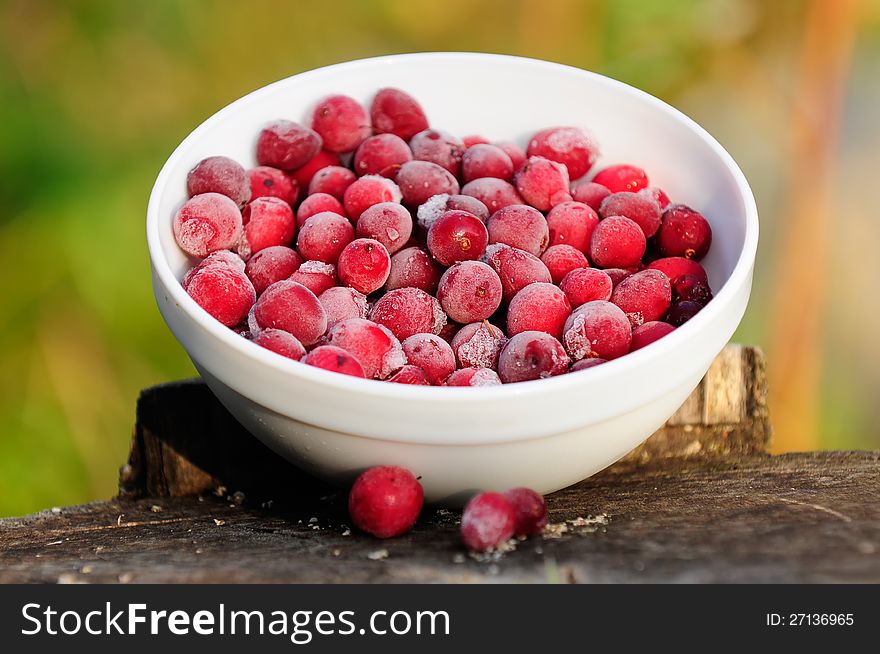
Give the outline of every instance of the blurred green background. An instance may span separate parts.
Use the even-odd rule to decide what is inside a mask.
[[[152,297],[143,223],[148,192],[165,158],[188,132],[223,105],[268,82],[332,62],[395,52],[449,50],[500,52],[549,59],[604,73],[644,89],[684,110],[713,133],[741,164],[757,195],[764,230],[753,300],[737,340],[764,345],[770,359],[776,449],[880,447],[877,402],[880,391],[880,317],[876,259],[880,237],[875,183],[880,163],[880,7],[877,2],[785,0],[621,1],[499,0],[280,2],[184,1],[121,2],[0,0],[0,255],[6,263],[0,286],[0,516],[112,496],[118,467],[126,456],[138,391],[145,386],[193,374],[193,368],[160,319]]]

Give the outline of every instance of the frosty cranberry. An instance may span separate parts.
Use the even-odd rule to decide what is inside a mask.
[[[622,281],[633,274],[632,269],[616,268],[606,268],[602,271],[608,275],[612,282],[612,286],[615,287]]]
[[[607,188],[613,193],[626,191],[635,192],[647,187],[648,185],[648,177],[644,170],[636,166],[625,164],[619,164],[607,167],[597,172],[592,181]]]
[[[482,260],[493,268],[502,282],[503,300],[508,303],[521,289],[532,283],[539,282],[551,283],[552,279],[550,272],[542,261],[537,257],[523,250],[504,244],[499,243],[488,246]]]
[[[352,98],[344,95],[334,95],[324,99],[317,104],[312,115],[312,129],[319,134],[323,141],[323,147],[330,152],[342,153],[352,151],[371,134],[370,119],[362,105]]]
[[[296,220],[299,227],[303,225],[307,219],[319,213],[328,212],[335,213],[342,216],[346,216],[342,203],[334,197],[325,193],[316,193],[306,197],[297,209]]]
[[[341,166],[328,166],[316,172],[309,183],[308,190],[309,195],[320,193],[325,193],[332,196],[342,202],[346,190],[350,185],[356,181],[357,177],[353,171]]]
[[[280,120],[270,124],[262,130],[258,138],[257,147],[257,160],[259,165],[275,167],[287,171],[291,171],[303,166],[319,153],[322,143],[321,137],[314,131],[292,121]]]
[[[527,536],[540,533],[547,524],[547,508],[543,497],[533,489],[521,487],[508,490],[504,494],[513,507],[515,518],[514,534],[518,536]]]
[[[399,342],[387,328],[365,319],[354,318],[337,323],[328,333],[328,343],[341,348],[353,355],[362,365],[366,377],[370,379],[385,379],[408,363]]]
[[[248,173],[251,200],[263,197],[276,197],[294,206],[299,196],[299,186],[294,179],[279,169],[267,166],[259,166],[249,170]]]
[[[432,129],[426,129],[413,136],[409,143],[414,159],[434,163],[444,168],[454,176],[458,176],[460,172],[461,160],[465,148],[460,140],[444,132]]]
[[[444,383],[447,386],[470,386],[474,387],[483,386],[492,386],[501,385],[502,383],[497,373],[493,370],[488,368],[466,367],[455,371],[448,377]]]
[[[665,209],[670,204],[670,200],[667,194],[661,189],[657,187],[646,187],[637,192],[640,195],[653,200],[657,203],[661,210]]]
[[[491,143],[486,137],[475,134],[463,136],[462,138],[462,142],[465,148],[468,149],[476,145],[487,144]]]
[[[700,213],[682,204],[668,205],[662,216],[662,221],[656,236],[656,242],[659,252],[666,257],[680,256],[699,261],[708,251],[711,244],[712,234],[711,228],[708,222]]]
[[[354,155],[353,164],[355,172],[359,175],[375,174],[393,178],[402,164],[412,160],[412,153],[406,142],[398,136],[388,133],[382,133],[368,138],[361,143]]]
[[[561,343],[554,337],[542,331],[525,331],[512,335],[499,356],[498,373],[503,383],[512,383],[540,379],[562,374],[568,371],[569,358]]]
[[[599,154],[598,146],[583,130],[573,127],[557,127],[539,131],[529,142],[527,150],[527,156],[539,156],[565,165],[569,174],[572,179],[580,178],[589,171]]]
[[[576,308],[587,302],[595,300],[610,300],[613,288],[612,280],[606,271],[593,268],[578,268],[569,272],[559,283],[560,289],[566,294],[572,307]]]
[[[440,385],[456,369],[456,359],[451,345],[438,336],[432,333],[417,333],[406,338],[402,343],[403,350],[410,364],[416,366],[423,371],[424,376],[431,385]]]
[[[237,162],[225,156],[214,156],[202,160],[187,174],[187,188],[189,197],[211,192],[222,194],[228,197],[241,208],[250,199],[251,193],[248,176],[244,168]]]
[[[646,248],[646,240],[644,232],[639,225],[627,218],[620,216],[613,216],[601,221],[592,234],[590,245],[590,259],[597,265],[604,268],[625,268],[639,264]]]
[[[506,497],[498,493],[490,492],[483,492],[472,498],[466,505],[463,512],[461,522],[461,534],[462,540],[467,549],[474,552],[481,552],[494,549],[511,538],[514,534],[516,521],[513,507]]]
[[[527,286],[517,293],[510,302],[507,315],[507,334],[511,337],[522,332],[531,331],[542,331],[558,339],[562,336],[563,326],[571,312],[571,306],[565,294],[557,287],[552,284],[544,283],[534,283]]]
[[[418,366],[407,364],[387,379],[388,382],[401,384],[429,386],[430,384],[423,370]]]
[[[632,331],[630,322],[623,310],[610,302],[598,300],[586,303],[575,310],[566,321],[564,328],[563,342],[568,353],[574,360],[597,357],[609,360],[622,356],[629,351]]]
[[[668,276],[670,280],[674,280],[683,275],[692,275],[702,279],[708,286],[708,278],[705,270],[700,263],[685,257],[668,257],[657,259],[648,265],[648,268],[659,270]]]
[[[465,211],[474,215],[485,223],[489,216],[488,210],[484,204],[475,198],[463,195],[438,194],[430,198],[420,205],[417,212],[418,224],[427,231],[439,217],[448,211],[453,210]]]
[[[198,270],[188,281],[186,291],[201,307],[222,324],[229,327],[239,324],[245,319],[256,299],[256,294],[251,283],[244,273],[227,265],[209,265]]]
[[[318,298],[327,315],[328,329],[332,327],[339,322],[352,318],[366,318],[368,311],[368,305],[366,296],[352,288],[335,286],[324,290]]]
[[[502,287],[500,278],[491,267],[479,261],[463,261],[454,264],[446,270],[440,280],[437,293],[437,297],[443,309],[452,320],[461,323],[468,323],[487,319],[499,308],[502,298]]]
[[[374,304],[369,316],[371,321],[385,326],[401,341],[415,334],[424,333],[438,334],[446,321],[446,316],[436,298],[417,288],[402,288],[387,292]]]
[[[490,243],[503,243],[530,253],[536,256],[540,256],[546,248],[549,241],[549,231],[547,222],[543,215],[534,208],[523,204],[515,204],[500,209],[490,216],[487,225]]]
[[[368,469],[357,478],[349,493],[348,504],[349,513],[356,527],[365,532],[378,538],[390,538],[404,534],[412,528],[418,518],[423,505],[423,489],[416,477],[409,470],[396,466],[379,466]]]
[[[337,282],[336,267],[331,264],[315,260],[310,261],[306,261],[300,265],[298,269],[291,274],[288,279],[301,284],[318,296],[328,289],[335,286]]]
[[[187,272],[182,280],[181,284],[185,290],[193,276],[205,268],[214,266],[218,266],[238,272],[244,272],[246,267],[244,262],[239,255],[227,250],[219,250],[212,253]]]
[[[288,358],[298,361],[302,359],[306,353],[305,347],[302,344],[295,336],[285,331],[277,329],[264,329],[253,337],[253,342],[262,347]]]
[[[364,369],[358,360],[348,352],[342,348],[330,345],[323,345],[314,349],[305,356],[301,361],[306,364],[334,372],[356,377],[361,378],[365,377]]]
[[[549,245],[569,245],[583,252],[588,252],[592,233],[599,222],[598,214],[586,204],[579,202],[572,201],[558,204],[551,209],[547,215],[546,220],[549,232]]]
[[[237,244],[242,232],[242,216],[235,202],[224,195],[216,193],[204,193],[188,200],[175,215],[173,221],[173,230],[176,241],[183,251],[194,257],[203,258],[214,251],[231,249]]]
[[[476,216],[465,211],[447,211],[432,224],[427,235],[427,247],[433,257],[443,265],[448,266],[460,261],[479,259],[485,251],[489,238],[487,228]]]
[[[334,264],[338,261],[340,254],[345,247],[354,240],[354,228],[348,219],[335,213],[329,212],[322,212],[307,219],[301,228],[297,240],[297,250],[305,259]]]
[[[692,301],[702,305],[707,304],[713,297],[712,293],[707,281],[701,275],[691,274],[686,274],[678,277],[672,282],[672,300],[675,302],[683,300]]]
[[[571,271],[580,268],[585,268],[589,267],[589,263],[585,255],[579,250],[567,244],[552,245],[545,251],[541,258],[550,272],[553,283],[559,284],[564,277]]]
[[[659,320],[668,311],[671,301],[671,286],[668,278],[661,271],[647,269],[629,276],[618,284],[614,289],[610,300],[623,310],[634,327],[643,323]]]
[[[612,193],[608,188],[594,182],[580,181],[572,184],[571,193],[574,200],[587,205],[594,210],[598,210],[602,201]]]
[[[530,156],[514,176],[515,186],[522,198],[529,204],[539,210],[546,211],[559,203],[573,200],[569,191],[569,178],[568,173],[564,165],[538,156]]]
[[[452,339],[451,348],[459,367],[491,368],[496,370],[499,355],[507,341],[506,335],[497,327],[486,321],[482,321],[466,325],[459,330]]]
[[[660,209],[658,204],[652,199],[637,193],[627,192],[619,192],[611,195],[603,200],[598,213],[601,218],[607,218],[611,216],[625,216],[640,226],[648,239],[653,236],[660,227]]]
[[[300,189],[307,190],[313,176],[320,170],[328,166],[340,165],[340,156],[325,150],[321,150],[305,164],[293,171],[290,175]]]
[[[389,253],[381,243],[374,239],[360,238],[348,244],[342,251],[339,257],[337,266],[339,278],[344,285],[349,286],[365,294],[369,294],[383,286],[389,275],[391,262]]]
[[[417,207],[433,196],[444,193],[453,195],[459,193],[459,184],[451,172],[432,162],[414,160],[404,163],[398,170],[395,180],[400,189],[403,198],[403,202],[412,207]]]
[[[632,338],[630,347],[630,351],[635,351],[659,339],[675,330],[674,326],[668,323],[660,321],[645,322],[635,327],[632,332]]]
[[[428,121],[424,111],[420,105],[412,96],[396,88],[383,88],[377,92],[371,104],[370,115],[374,129],[378,134],[391,133],[402,139],[407,141],[420,132],[428,128]]]
[[[252,201],[245,206],[242,216],[244,227],[244,239],[240,246],[243,256],[247,258],[268,247],[290,244],[296,231],[296,224],[293,211],[288,203],[276,197],[261,197]]]
[[[284,246],[273,246],[261,250],[252,256],[248,261],[245,269],[245,273],[251,281],[257,294],[261,294],[267,287],[276,282],[290,277],[302,264],[302,258],[291,248]]]
[[[465,184],[460,190],[463,195],[474,197],[487,207],[490,214],[510,205],[523,203],[524,201],[514,186],[507,181],[489,177],[476,179]]]
[[[410,247],[399,251],[391,257],[390,272],[385,284],[386,290],[393,290],[398,288],[411,287],[418,288],[431,294],[435,293],[443,271],[437,262],[424,250],[418,247]]]
[[[264,291],[254,306],[253,317],[258,330],[270,328],[280,329],[290,333],[307,347],[317,342],[327,329],[327,320],[326,313],[314,293],[301,284],[290,280],[283,280],[273,284]]]
[[[362,213],[371,206],[385,202],[401,202],[402,196],[399,188],[392,180],[379,176],[367,175],[352,183],[345,191],[343,201],[345,210],[351,221],[356,223]]]
[[[589,368],[591,368],[604,363],[608,363],[606,359],[598,358],[586,358],[575,362],[570,368],[568,372],[575,372]]]
[[[412,234],[413,222],[409,211],[403,206],[397,203],[385,202],[371,206],[363,212],[357,222],[356,233],[358,237],[374,239],[379,242],[392,254],[400,250],[407,242]]]
[[[484,143],[469,146],[462,156],[461,173],[463,181],[467,182],[480,178],[497,178],[509,181],[513,177],[514,167],[509,156],[502,150],[496,146]]]
[[[682,300],[673,304],[664,319],[667,322],[676,327],[680,326],[695,316],[704,307],[696,302],[686,300]]]

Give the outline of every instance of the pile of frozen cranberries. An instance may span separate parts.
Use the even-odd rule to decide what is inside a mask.
[[[459,386],[495,385],[550,377],[604,363],[652,343],[693,317],[713,296],[700,262],[712,244],[708,220],[692,208],[672,202],[661,189],[650,186],[647,172],[631,164],[612,165],[589,175],[599,154],[596,142],[580,128],[555,127],[536,132],[524,150],[512,142],[491,143],[478,135],[458,138],[432,127],[418,101],[399,89],[385,88],[376,93],[368,110],[349,96],[333,95],[314,107],[309,127],[283,119],[265,126],[256,139],[256,167],[248,170],[225,156],[203,159],[186,177],[189,199],[172,219],[178,246],[199,261],[181,282],[191,297],[214,318],[263,347],[302,363],[354,376],[407,384]]]

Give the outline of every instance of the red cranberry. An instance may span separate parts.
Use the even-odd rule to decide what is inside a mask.
[[[501,385],[501,381],[497,374],[494,370],[487,368],[466,367],[457,370],[450,375],[445,382],[445,386],[492,386]]]
[[[454,264],[445,271],[439,282],[437,297],[443,309],[452,320],[461,323],[468,323],[487,319],[499,308],[502,298],[502,285],[499,277],[491,267],[478,261],[463,261]]]
[[[321,137],[323,141],[323,147],[327,150],[338,153],[350,152],[356,149],[371,133],[370,119],[362,105],[352,98],[344,95],[335,95],[326,98],[317,104],[312,114],[312,127]]]
[[[528,145],[527,152],[528,156],[539,156],[565,165],[571,178],[576,179],[581,177],[588,172],[598,157],[599,151],[597,144],[583,130],[573,127],[557,127],[539,131],[531,140]]]
[[[388,382],[401,384],[429,386],[430,384],[424,371],[418,366],[407,364],[387,379]]]
[[[299,189],[307,189],[314,175],[320,170],[328,166],[340,165],[340,156],[322,149],[306,163],[292,172],[290,176],[296,183]]]
[[[560,288],[567,296],[572,307],[576,308],[587,302],[597,300],[610,301],[613,288],[612,280],[606,271],[593,268],[578,268],[569,272],[559,283]]]
[[[432,333],[418,333],[406,338],[402,343],[403,350],[410,364],[416,366],[423,371],[425,377],[430,385],[440,385],[455,370],[456,362],[452,347],[443,339]]]
[[[712,233],[710,225],[700,213],[684,205],[676,204],[668,206],[662,215],[662,222],[656,236],[656,243],[661,254],[667,257],[681,256],[698,261],[704,257],[711,245]]]
[[[328,333],[328,343],[342,348],[350,353],[361,363],[366,377],[370,379],[385,379],[407,363],[406,357],[397,338],[385,327],[364,319],[354,318],[337,323]]]
[[[361,378],[365,377],[364,369],[357,359],[347,351],[339,347],[328,345],[324,345],[316,348],[307,354],[301,361],[306,364],[334,372]]]
[[[328,329],[340,322],[353,318],[366,318],[368,311],[366,296],[352,288],[335,286],[324,290],[318,298],[327,315]]]
[[[476,145],[485,144],[490,144],[489,140],[483,136],[474,134],[475,135],[468,135],[461,138],[462,142],[465,148],[468,149]]]
[[[446,133],[432,129],[427,129],[414,135],[410,142],[410,147],[415,160],[425,161],[434,163],[444,168],[454,176],[459,176],[464,146],[460,140]]]
[[[653,200],[657,203],[661,210],[665,209],[670,204],[670,200],[667,194],[661,189],[657,187],[647,187],[637,192],[643,196]]]
[[[648,239],[653,236],[660,227],[660,212],[659,205],[653,200],[637,193],[627,192],[621,192],[610,195],[603,200],[598,213],[601,218],[607,218],[611,216],[625,216],[640,226]]]
[[[509,500],[499,493],[485,492],[477,495],[468,502],[464,509],[461,521],[461,534],[463,542],[467,549],[474,552],[481,552],[494,549],[511,538],[514,534],[516,522],[515,512]]]
[[[649,182],[648,177],[644,170],[638,167],[627,164],[620,164],[607,167],[596,173],[592,181],[595,183],[603,185],[613,193],[626,191],[635,192],[647,187]]]
[[[484,143],[469,146],[463,154],[461,168],[461,173],[464,183],[475,179],[488,177],[501,179],[509,181],[513,177],[514,168],[510,157],[502,150],[496,146]]]
[[[346,216],[342,203],[334,197],[325,193],[316,193],[306,197],[297,209],[296,217],[298,226],[301,227],[307,219],[319,213],[328,212],[335,213],[342,216]]]
[[[343,249],[354,240],[354,228],[348,219],[335,213],[329,212],[322,212],[307,219],[300,230],[297,240],[297,250],[305,259],[320,261],[327,263],[336,264]]]
[[[521,487],[507,490],[504,495],[514,508],[515,520],[514,534],[518,536],[527,536],[540,533],[547,524],[547,509],[543,497],[532,489]]]
[[[598,211],[602,201],[612,193],[607,187],[594,182],[581,180],[572,184],[571,191],[574,200],[587,205],[595,211]]]
[[[435,163],[417,160],[404,163],[398,170],[395,180],[401,191],[404,203],[412,207],[417,207],[434,195],[443,194],[458,194],[460,189],[458,182],[452,173]]]
[[[384,285],[390,273],[390,255],[381,243],[374,239],[360,238],[348,244],[340,254],[338,262],[338,272],[340,280],[344,285],[349,286],[365,294],[371,293]]]
[[[304,357],[306,353],[305,348],[297,338],[291,334],[285,331],[277,329],[264,329],[253,338],[253,342],[269,350],[288,358],[298,361]]]
[[[711,300],[713,296],[707,281],[702,276],[693,274],[686,274],[678,277],[672,282],[672,302],[683,300],[693,301],[704,306]]]
[[[259,165],[275,167],[287,171],[291,171],[301,167],[318,154],[321,148],[322,142],[321,138],[315,131],[293,122],[285,120],[280,120],[270,124],[262,130],[259,136],[257,146],[257,160]]]
[[[488,368],[497,369],[498,358],[501,350],[507,342],[507,338],[502,330],[487,321],[481,321],[468,324],[461,328],[451,340],[451,349],[454,353],[455,359],[460,367]]]
[[[187,188],[189,197],[211,192],[222,194],[228,197],[241,208],[250,199],[251,193],[248,175],[243,167],[237,162],[227,157],[221,156],[215,156],[204,159],[189,172],[187,178]]]
[[[564,165],[538,156],[530,156],[514,176],[516,188],[519,193],[527,203],[540,210],[545,211],[562,202],[572,201],[569,189],[569,178],[568,173]]]
[[[586,358],[575,362],[570,368],[568,372],[575,372],[589,368],[591,368],[604,363],[608,363],[606,359],[598,358]]]
[[[632,330],[630,322],[623,310],[610,302],[598,300],[583,304],[570,315],[565,324],[563,340],[567,352],[574,360],[597,357],[609,360],[622,356],[629,351]]]
[[[498,373],[503,383],[512,383],[545,378],[562,374],[568,371],[569,359],[561,343],[554,337],[542,331],[525,331],[513,335],[502,350],[499,358]]]
[[[424,333],[438,334],[446,321],[446,317],[437,299],[424,291],[416,288],[402,288],[387,292],[374,304],[369,316],[372,321],[387,327],[399,340],[403,340],[415,334]]]
[[[543,215],[534,208],[523,204],[515,204],[503,208],[491,215],[487,223],[489,243],[503,243],[518,248],[536,256],[540,256],[546,248],[549,241],[549,230],[547,222]]]
[[[372,206],[366,209],[358,220],[356,228],[356,233],[359,238],[371,238],[381,243],[391,255],[400,250],[408,241],[412,233],[413,223],[411,215],[405,207],[397,203],[383,202]]]
[[[484,204],[475,198],[464,195],[451,195],[443,193],[433,196],[419,206],[417,213],[418,224],[427,231],[439,217],[448,211],[454,210],[465,211],[474,215],[485,223],[489,216],[488,210]]]
[[[205,268],[216,266],[237,272],[245,272],[246,267],[245,263],[238,254],[225,250],[218,250],[209,255],[195,266],[187,271],[181,283],[184,289],[186,290],[193,276]]]
[[[270,328],[280,329],[288,332],[300,340],[303,345],[308,346],[315,344],[325,332],[327,328],[327,318],[326,313],[314,293],[301,284],[290,280],[283,280],[273,284],[264,291],[254,306],[253,318],[258,329],[252,331],[256,333],[263,329]]]
[[[316,172],[312,178],[308,188],[309,195],[320,193],[325,193],[332,196],[338,200],[342,201],[347,188],[356,181],[357,177],[353,171],[341,166],[328,166]]]
[[[646,269],[630,276],[620,282],[614,289],[610,300],[623,310],[634,327],[645,322],[656,321],[663,317],[669,309],[671,301],[671,286],[668,278],[661,271]]]
[[[247,204],[242,214],[242,218],[244,226],[244,238],[240,246],[243,256],[247,258],[268,247],[290,244],[296,232],[296,224],[293,212],[289,204],[278,198],[272,197],[260,197]]]
[[[417,520],[423,505],[423,489],[416,477],[409,470],[396,466],[379,466],[368,469],[357,478],[349,494],[348,507],[353,523],[361,530],[378,538],[389,538],[401,535],[409,531]]]
[[[612,287],[616,287],[619,283],[634,273],[630,269],[618,268],[606,268],[602,271],[608,275],[612,282]]]
[[[541,258],[550,272],[552,280],[554,284],[559,284],[564,277],[571,271],[580,268],[585,268],[589,267],[589,263],[585,255],[579,250],[567,244],[562,244],[549,247],[544,253]]]
[[[664,320],[674,326],[680,326],[695,316],[704,307],[696,302],[686,300],[682,300],[672,305]]]
[[[337,280],[336,267],[332,264],[327,263],[315,260],[310,260],[301,264],[297,270],[290,275],[288,279],[303,285],[311,291],[317,296],[320,296],[323,292],[332,287],[336,286]]]
[[[659,339],[675,330],[674,326],[668,323],[659,321],[645,322],[635,327],[632,332],[632,338],[630,348],[630,352],[635,351]]]
[[[527,286],[517,293],[510,302],[507,315],[507,334],[511,337],[522,332],[533,331],[542,331],[558,339],[562,336],[563,326],[571,312],[571,306],[565,294],[557,287],[551,284],[543,283],[534,283]]]
[[[549,246],[567,244],[583,252],[587,252],[593,231],[599,222],[598,216],[594,210],[584,203],[572,201],[558,204],[549,211],[546,219],[549,232]]]
[[[590,258],[597,265],[604,268],[625,268],[639,264],[646,249],[646,241],[644,231],[633,221],[623,216],[612,216],[601,221],[592,234],[590,248]]]
[[[460,189],[463,195],[474,197],[487,207],[491,214],[512,204],[523,204],[524,200],[513,185],[506,181],[495,178],[478,178],[467,183]]]
[[[445,266],[449,266],[456,262],[479,259],[485,251],[489,238],[487,227],[475,216],[465,211],[447,211],[432,224],[427,235],[427,247],[434,258]]]
[[[396,135],[388,133],[382,133],[368,138],[359,146],[354,156],[353,163],[355,172],[359,175],[379,174],[393,179],[402,164],[412,160],[412,154],[409,147],[405,141]]]
[[[411,96],[403,91],[393,88],[383,88],[375,96],[369,109],[373,127],[378,134],[391,133],[406,141],[418,133],[428,128],[428,121],[424,111],[417,101]]]
[[[353,183],[345,190],[343,201],[345,210],[351,221],[356,223],[362,213],[371,206],[385,202],[400,202],[402,197],[399,187],[391,180],[380,176],[366,175]]]
[[[294,207],[299,196],[299,185],[293,178],[277,168],[266,166],[258,166],[248,171],[250,194],[250,199],[254,200],[261,197],[277,197]]]
[[[229,197],[216,193],[205,193],[189,199],[174,216],[173,230],[176,241],[183,251],[194,257],[203,258],[214,251],[231,249],[237,244],[242,232],[242,217],[237,205]]]
[[[442,270],[438,263],[424,250],[418,247],[410,247],[399,251],[391,257],[391,263],[390,272],[385,285],[386,290],[393,290],[398,288],[411,287],[417,288],[432,294],[436,292]]]
[[[251,283],[244,273],[227,265],[215,265],[206,266],[198,270],[188,281],[186,291],[207,313],[227,327],[232,327],[242,322],[247,316],[256,299],[256,294]]]
[[[508,155],[512,163],[514,170],[519,169],[525,161],[527,157],[525,152],[518,144],[508,141],[498,142],[494,144]]]
[[[528,285],[537,282],[545,282],[549,284],[552,280],[551,273],[539,258],[528,252],[502,243],[488,245],[482,260],[493,268],[502,282],[503,300],[509,302],[521,290]]]
[[[450,320],[448,320],[446,324],[440,332],[438,336],[450,344],[452,339],[461,328],[460,324]]]
[[[704,269],[701,264],[685,257],[667,257],[665,258],[657,259],[648,265],[648,268],[659,270],[668,276],[670,280],[674,280],[684,275],[693,275],[699,277],[704,283],[708,285],[708,277]]]
[[[267,287],[276,282],[290,277],[302,264],[302,258],[291,248],[283,246],[273,246],[261,250],[255,254],[248,260],[245,271],[252,283],[257,294],[261,294]]]

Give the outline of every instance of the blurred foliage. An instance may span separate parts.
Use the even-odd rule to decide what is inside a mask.
[[[396,52],[442,50],[502,52],[550,59],[601,72],[635,85],[678,106],[710,129],[741,163],[758,196],[764,231],[753,302],[738,339],[763,344],[768,333],[774,257],[793,225],[777,220],[788,189],[784,172],[791,143],[787,129],[804,16],[810,3],[802,0],[603,1],[519,0],[233,2],[229,0],[122,2],[0,0],[0,255],[7,264],[0,286],[0,516],[110,496],[115,492],[117,467],[126,455],[137,392],[145,386],[194,374],[190,362],[165,327],[153,303],[143,226],[147,197],[157,171],[176,144],[203,119],[235,98],[276,79],[337,61]],[[880,312],[876,304],[876,275],[865,271],[877,252],[878,222],[867,214],[880,157],[880,74],[880,7],[863,2],[840,142],[833,164],[835,225],[827,244],[829,289],[821,342],[802,356],[822,358],[821,447],[880,447],[875,421],[880,378]]]

